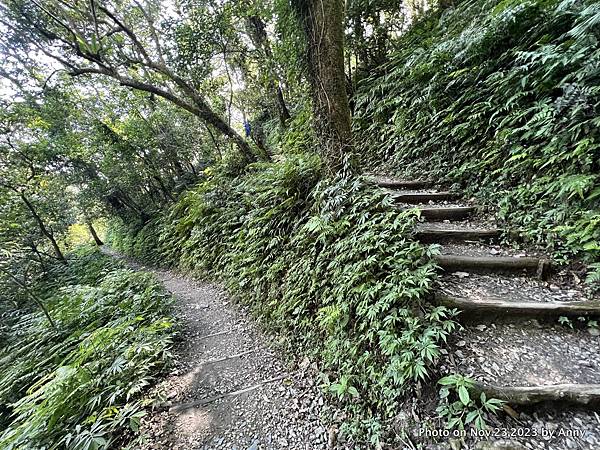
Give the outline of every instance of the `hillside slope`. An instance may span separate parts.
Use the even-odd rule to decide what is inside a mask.
[[[532,242],[549,247],[558,259],[568,260],[574,254],[583,255],[596,271],[591,280],[599,278],[600,234],[599,132],[600,70],[600,3],[587,1],[558,1],[470,0],[424,18],[402,37],[389,63],[362,81],[356,100],[356,127],[370,160],[370,170],[384,168],[392,175],[425,176],[459,184],[486,204],[496,209],[498,216]]]

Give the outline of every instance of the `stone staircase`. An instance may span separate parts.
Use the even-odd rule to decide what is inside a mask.
[[[552,281],[553,264],[550,259],[539,253],[513,249],[498,243],[500,237],[507,234],[492,222],[481,218],[478,206],[462,199],[459,192],[438,189],[429,181],[374,178],[375,183],[389,192],[400,209],[419,208],[423,221],[417,228],[416,237],[424,243],[441,244],[441,252],[436,258],[441,271],[433,302],[461,310],[460,319],[464,327],[455,346],[442,361],[442,369],[461,373],[477,380],[475,390],[506,401],[510,405],[528,405],[551,402],[575,404],[579,407],[600,407],[600,337],[583,327],[569,327],[557,324],[560,316],[571,317],[574,323],[584,316],[600,316],[600,299],[587,297],[581,290],[555,286]]]

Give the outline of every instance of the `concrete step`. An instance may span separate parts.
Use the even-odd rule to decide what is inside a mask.
[[[597,407],[600,402],[600,384],[563,384],[531,386],[503,386],[483,384],[476,383],[473,389],[476,396],[485,391],[487,398],[494,398],[502,400],[512,405],[531,405],[544,402],[558,402],[560,405],[567,404],[582,406]]]
[[[379,187],[391,189],[422,189],[427,188],[433,185],[432,181],[426,180],[409,180],[397,179],[385,177],[372,177],[371,181],[379,186]]]

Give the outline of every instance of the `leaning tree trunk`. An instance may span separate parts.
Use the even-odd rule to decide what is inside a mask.
[[[103,246],[104,244],[102,240],[99,237],[96,231],[91,222],[87,222],[87,226],[90,233],[94,241],[97,246]]]
[[[308,43],[308,62],[313,99],[314,119],[315,130],[330,173],[334,173],[343,168],[345,155],[351,148],[351,117],[345,83],[343,39],[344,41],[344,0],[293,0],[302,20]]]

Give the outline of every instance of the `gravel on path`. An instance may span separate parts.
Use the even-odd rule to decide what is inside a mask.
[[[244,308],[232,302],[225,291],[215,284],[196,280],[168,271],[136,266],[145,270],[151,270],[175,297],[175,315],[181,323],[181,330],[174,349],[176,364],[169,374],[154,389],[166,398],[163,407],[145,417],[140,430],[148,438],[142,449],[237,449],[241,450],[276,449],[321,449],[344,448],[343,444],[336,442],[337,426],[327,426],[323,417],[333,418],[327,423],[338,423],[339,412],[328,406],[316,378],[316,365],[305,359],[298,365],[292,366],[260,329]]]

